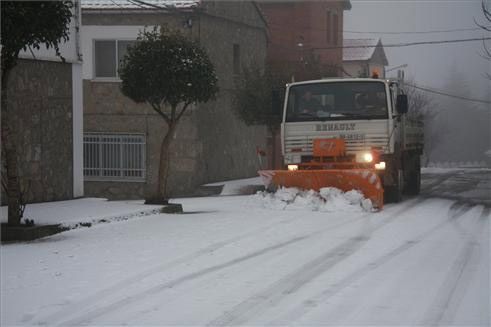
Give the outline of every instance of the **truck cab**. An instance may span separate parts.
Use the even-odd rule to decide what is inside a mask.
[[[406,114],[408,108],[407,99],[397,80],[366,78],[351,78],[349,79],[325,79],[292,83],[287,85],[283,111],[283,118],[281,128],[282,150],[285,168],[291,170],[300,170],[319,169],[319,159],[315,152],[316,140],[342,140],[343,151],[330,157],[320,158],[323,163],[322,169],[336,168],[351,169],[365,168],[376,171],[383,185],[386,201],[400,201],[403,192],[410,194],[419,194],[420,180],[420,158],[423,148],[423,123],[409,119]]]

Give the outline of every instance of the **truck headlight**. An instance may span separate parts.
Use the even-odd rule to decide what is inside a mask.
[[[363,152],[361,153],[357,153],[356,156],[356,161],[362,163],[368,163],[372,162],[374,158],[373,159],[373,154],[370,152]]]
[[[375,169],[380,170],[384,170],[386,167],[386,163],[383,161],[380,162],[374,165],[375,167]]]
[[[373,160],[373,155],[370,153],[367,153],[363,154],[363,160],[366,162],[372,162]]]
[[[289,165],[287,166],[289,171],[294,171],[298,170],[298,165]]]

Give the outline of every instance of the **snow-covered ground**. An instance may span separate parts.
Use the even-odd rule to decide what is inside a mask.
[[[262,193],[256,195],[177,199],[184,207],[185,215],[155,214],[72,230],[33,242],[1,245],[1,325],[306,325],[490,325],[490,208],[463,201],[422,196],[386,206],[382,212],[373,212],[361,206],[362,200],[355,194],[345,196],[332,191],[322,195],[337,206],[328,206],[321,195],[285,191],[273,197]],[[116,217],[133,205],[137,213],[143,205],[138,202],[105,202],[120,205],[119,210],[107,208],[99,214],[91,215],[89,205],[80,217],[89,216],[95,221],[101,216]],[[431,191],[449,178],[443,176],[424,183]]]
[[[107,201],[106,199],[94,198],[82,198],[73,200],[31,204],[27,205],[24,214],[24,218],[34,220],[35,224],[61,224],[64,226],[72,228],[82,225],[102,223],[118,220],[126,220],[132,218],[158,213],[161,206],[143,205],[144,200],[138,201]],[[7,223],[7,205],[0,207],[0,222]]]

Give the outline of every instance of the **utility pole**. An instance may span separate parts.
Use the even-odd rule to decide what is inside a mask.
[[[400,123],[400,132],[402,144],[402,148],[405,148],[406,140],[406,134],[405,130],[406,122],[406,115],[399,115],[399,119],[398,120]],[[398,73],[398,79],[399,85],[397,95],[402,94],[403,91],[404,93],[404,79],[405,75],[404,70],[401,69],[397,71]]]
[[[385,72],[389,72],[400,68],[404,68],[408,66],[408,64],[403,64],[401,65],[387,69],[386,68]]]
[[[404,89],[404,79],[405,75],[404,70],[398,70],[397,73],[397,77],[399,84],[399,89]]]

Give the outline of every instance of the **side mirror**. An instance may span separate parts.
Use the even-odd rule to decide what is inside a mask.
[[[407,95],[403,94],[401,94],[397,96],[396,107],[397,112],[400,114],[404,114],[408,112],[408,100]]]

